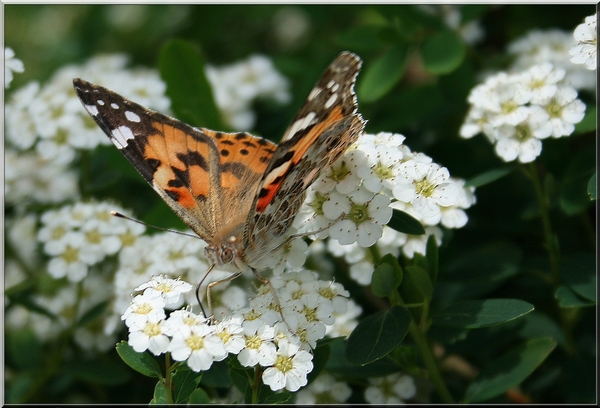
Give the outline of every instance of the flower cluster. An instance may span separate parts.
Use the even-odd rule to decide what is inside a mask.
[[[130,245],[145,231],[145,227],[136,223],[124,223],[109,214],[111,210],[124,211],[112,204],[106,203],[89,203],[79,202],[75,204],[64,206],[56,210],[49,210],[41,216],[42,225],[37,234],[38,239],[43,245],[44,253],[52,257],[48,263],[47,268],[49,274],[56,279],[65,277],[72,282],[79,282],[87,276],[89,267],[98,263],[108,256],[117,253],[122,247]]]
[[[596,91],[596,77],[595,72],[588,70],[582,65],[578,65],[571,62],[571,58],[570,51],[576,44],[572,33],[558,29],[551,29],[541,30],[537,29],[529,32],[510,43],[507,47],[507,52],[515,58],[509,69],[510,72],[522,72],[535,65],[547,63],[551,63],[555,69],[561,69],[565,71],[563,83],[579,91],[584,90],[595,93]]]
[[[412,398],[416,395],[416,386],[413,377],[400,373],[395,373],[384,377],[370,378],[369,381],[370,385],[366,388],[364,397],[367,402],[371,404],[403,404],[408,400]]]
[[[551,137],[556,138],[570,135],[574,130],[574,125],[584,118],[585,104],[578,99],[577,91],[564,83],[565,71],[548,62],[540,65],[535,65],[524,71],[512,74],[501,72],[488,78],[484,83],[477,86],[471,90],[468,100],[471,106],[465,121],[460,130],[460,135],[467,139],[481,132],[495,145],[495,152],[506,162],[518,159],[521,163],[531,162],[541,153],[542,147],[541,140]]]
[[[597,18],[596,14],[586,17],[584,23],[578,25],[574,31],[573,36],[577,44],[572,47],[569,51],[571,57],[570,61],[575,64],[584,64],[588,70],[596,70],[597,64]]]
[[[138,353],[147,350],[156,355],[169,352],[176,361],[185,361],[191,369],[198,372],[208,370],[214,361],[221,361],[229,354],[235,354],[241,365],[247,367],[259,365],[264,368],[261,379],[273,390],[287,389],[294,392],[307,383],[307,375],[312,369],[312,355],[309,351],[316,346],[316,341],[325,335],[326,326],[334,321],[333,313],[345,313],[348,293],[339,284],[317,280],[316,273],[305,271],[296,273],[289,273],[273,279],[272,286],[276,292],[276,298],[268,286],[258,287],[258,294],[250,300],[249,306],[240,308],[212,325],[206,318],[194,313],[188,308],[178,309],[167,313],[166,309],[180,308],[184,294],[191,291],[192,285],[178,279],[172,279],[161,276],[155,277],[134,289],[142,292],[134,297],[121,317],[129,329],[129,343]]]
[[[303,231],[320,231],[314,235],[318,238],[330,237],[326,248],[335,255],[343,256],[350,265],[350,276],[362,285],[368,285],[374,268],[374,261],[367,247],[376,245],[380,253],[391,253],[397,256],[401,248],[405,256],[412,257],[415,252],[425,253],[425,244],[429,235],[435,235],[439,245],[442,233],[439,224],[447,228],[461,228],[466,224],[467,218],[464,210],[475,202],[474,187],[464,188],[464,181],[451,178],[447,169],[433,162],[431,158],[422,153],[413,152],[403,144],[404,136],[385,132],[375,134],[363,134],[352,148],[347,152],[311,186],[306,201],[295,221],[296,229]],[[386,226],[392,215],[393,208],[408,213],[426,226],[427,235],[422,236],[410,236],[396,231]]]
[[[220,110],[225,122],[235,130],[248,130],[254,126],[256,117],[251,105],[258,98],[271,98],[281,103],[290,102],[291,96],[288,90],[289,86],[289,81],[275,69],[270,59],[261,55],[252,55],[248,59],[218,68],[211,65],[206,65],[206,75],[212,87],[216,103]]]
[[[6,47],[4,51],[5,79],[5,88],[9,88],[11,82],[13,78],[13,72],[21,73],[24,72],[24,66],[22,61],[16,58],[14,52],[10,47]]]

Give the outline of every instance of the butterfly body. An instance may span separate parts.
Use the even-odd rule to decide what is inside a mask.
[[[269,265],[273,253],[284,244],[293,221],[304,200],[307,189],[322,172],[338,158],[361,133],[365,123],[358,112],[353,87],[361,62],[355,54],[344,52],[337,57],[320,78],[278,145],[267,140],[244,132],[228,133],[193,127],[175,119],[143,107],[107,89],[80,79],[74,79],[74,87],[85,108],[110,139],[177,215],[202,239],[207,242],[206,255],[215,267],[238,273],[250,269],[256,273]]]

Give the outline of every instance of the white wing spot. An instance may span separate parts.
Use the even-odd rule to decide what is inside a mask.
[[[111,135],[111,140],[116,147],[120,149],[127,147],[128,143],[127,141],[135,137],[133,133],[129,127],[125,126],[121,126],[114,129]]]
[[[324,106],[327,110],[328,109],[332,106],[333,106],[336,101],[338,97],[338,95],[337,93],[333,93],[327,101],[325,102]]]
[[[334,80],[330,80],[327,84],[326,86],[328,89],[333,87],[336,83],[336,81]]]
[[[119,105],[113,102],[110,106],[114,109],[119,109]]]
[[[307,98],[308,101],[312,100],[318,96],[321,93],[322,89],[320,88],[313,88],[309,94]]]
[[[304,117],[299,119],[293,123],[285,134],[282,140],[286,140],[294,135],[300,131],[315,123],[314,119],[315,119],[316,115],[314,112],[310,112]]]
[[[133,112],[129,111],[125,111],[125,115],[128,120],[132,122],[137,122],[138,124],[141,120],[139,116]]]
[[[103,100],[99,99],[98,101],[97,99],[97,104],[99,105],[104,106],[105,102]]]
[[[84,105],[85,109],[87,110],[90,115],[94,116],[98,115],[99,112],[97,107],[94,105]]]

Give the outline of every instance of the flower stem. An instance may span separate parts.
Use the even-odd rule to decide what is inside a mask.
[[[164,383],[166,398],[168,405],[173,404],[172,389],[172,383],[171,385],[172,377],[172,366],[171,362],[170,353],[165,353],[165,378]]]
[[[443,402],[451,404],[456,403],[448,390],[440,372],[438,365],[423,331],[418,326],[412,317],[411,319],[409,327],[409,332],[413,341],[417,347],[426,369],[430,380],[434,386]],[[404,302],[400,299],[402,303]]]
[[[258,365],[254,367],[254,381],[252,387],[252,404],[258,404],[258,392],[260,387],[262,370],[261,369]]]
[[[534,162],[530,162],[528,168],[523,167],[526,174],[532,182],[540,208],[540,212],[544,233],[545,245],[548,253],[550,264],[550,280],[555,292],[562,285],[559,270],[560,258],[559,243],[558,238],[553,232],[550,217],[549,200],[544,191],[537,168]],[[572,330],[578,317],[578,313],[572,313],[565,309],[557,305],[559,318],[561,322],[561,326],[565,335],[566,341],[565,348],[569,353],[573,353],[575,349],[575,344],[572,333]]]
[[[532,182],[540,208],[540,214],[544,231],[545,245],[548,252],[552,277],[554,281],[553,284],[555,285],[560,281],[559,276],[559,261],[560,257],[558,247],[558,239],[552,230],[549,207],[549,198],[545,195],[537,168],[534,162],[531,162],[525,171]]]

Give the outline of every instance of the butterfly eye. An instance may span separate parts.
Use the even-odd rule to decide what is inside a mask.
[[[233,259],[233,251],[231,248],[225,247],[224,247],[221,252],[220,255],[221,262],[224,264],[231,262]]]

